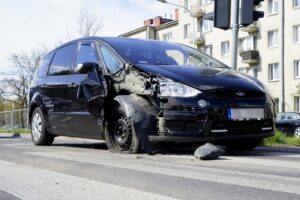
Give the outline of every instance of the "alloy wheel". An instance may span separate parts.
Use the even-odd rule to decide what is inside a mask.
[[[40,138],[42,134],[42,119],[39,113],[35,113],[32,119],[31,125],[32,137],[34,141],[38,141]]]
[[[294,132],[294,136],[297,138],[300,138],[300,127],[297,127]]]

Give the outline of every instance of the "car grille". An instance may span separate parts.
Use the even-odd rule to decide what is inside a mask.
[[[240,96],[236,94],[240,91],[238,91],[229,90],[225,90],[219,91],[221,90],[217,90],[213,91],[209,91],[208,93],[218,97],[225,98],[261,98],[265,97],[265,94],[263,92],[251,91],[241,91],[242,92],[244,93],[244,96]]]
[[[250,121],[215,121],[212,127],[212,130],[218,130],[225,129],[231,134],[241,134],[258,133],[263,132],[262,129],[264,127],[273,127],[273,123],[272,120],[252,120]],[[271,131],[273,130],[269,130],[267,131]]]

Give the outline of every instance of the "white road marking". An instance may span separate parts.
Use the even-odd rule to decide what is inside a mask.
[[[151,193],[105,183],[85,178],[77,177],[69,175],[41,169],[34,167],[27,166],[0,160],[0,188],[16,195],[23,199],[28,199],[32,200],[41,199],[45,200],[52,199],[67,200],[71,199],[80,200],[84,199],[88,200],[97,199],[104,199],[108,200],[113,199],[126,199],[130,200],[135,199],[156,199],[171,200],[172,198]]]
[[[220,170],[216,169],[212,170],[207,168],[202,168],[205,172],[201,171],[201,168],[195,168],[194,170],[186,170],[183,168],[187,166],[175,169],[180,166],[175,164],[171,165],[166,163],[160,166],[145,164],[145,160],[141,161],[143,163],[135,162],[122,162],[122,165],[120,165],[120,160],[109,159],[101,160],[101,157],[96,158],[92,158],[88,156],[84,155],[81,156],[77,154],[66,154],[62,152],[53,153],[39,152],[31,152],[27,154],[29,154],[52,158],[62,159],[67,160],[95,164],[132,170],[173,176],[193,179],[205,181],[210,181],[220,183],[229,184],[248,187],[258,189],[263,189],[280,192],[285,192],[289,193],[300,194],[300,179],[298,178],[285,177],[276,175],[269,175],[256,173],[238,172],[227,170]],[[244,161],[248,159],[248,158],[243,159],[234,159],[246,164],[252,163],[254,159],[249,159],[248,162]],[[299,163],[290,161],[283,165],[288,167],[291,163],[299,165]],[[275,161],[271,163],[274,164],[282,163],[287,161],[275,162]],[[273,167],[277,167],[275,164]]]

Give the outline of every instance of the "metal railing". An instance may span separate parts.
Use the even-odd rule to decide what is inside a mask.
[[[1,111],[0,114],[0,128],[3,129],[21,129],[28,128],[27,119],[27,109],[17,109],[19,110]]]

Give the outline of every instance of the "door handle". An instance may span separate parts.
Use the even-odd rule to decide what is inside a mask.
[[[45,84],[41,85],[42,90],[43,89],[46,89],[48,87],[47,84]]]
[[[72,88],[73,89],[77,87],[75,83],[70,83],[72,84],[68,84],[68,88]]]

